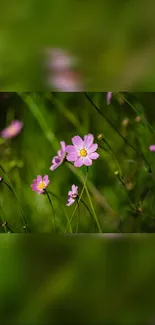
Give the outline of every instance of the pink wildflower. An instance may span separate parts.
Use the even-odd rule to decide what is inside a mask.
[[[72,185],[72,190],[68,192],[68,201],[67,206],[71,206],[75,201],[78,196],[78,186]]]
[[[155,145],[150,145],[149,150],[153,152],[155,152]]]
[[[112,92],[107,92],[107,104],[110,105],[111,100],[112,96]]]
[[[44,194],[45,190],[48,186],[50,182],[49,177],[48,179],[48,175],[46,175],[42,178],[39,174],[36,179],[33,180],[33,184],[31,186],[32,190],[38,193],[38,195],[43,194]]]
[[[99,154],[95,152],[97,150],[98,146],[98,144],[94,144],[94,136],[91,134],[89,134],[84,137],[84,141],[80,136],[76,136],[72,138],[72,141],[73,145],[69,145],[66,147],[66,151],[68,154],[66,158],[68,161],[73,162],[75,167],[81,167],[82,165],[91,166],[92,164],[92,160],[94,160],[98,159],[99,155]]]
[[[50,170],[54,171],[57,168],[62,164],[65,158],[66,154],[66,145],[64,141],[62,141],[61,143],[60,141],[61,149],[58,151],[57,156],[54,157],[52,161],[52,166],[51,164]]]
[[[10,125],[3,130],[2,129],[1,134],[2,138],[7,139],[15,137],[20,133],[23,127],[23,123],[17,120],[14,120]]]

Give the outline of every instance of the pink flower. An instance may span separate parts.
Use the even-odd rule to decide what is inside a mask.
[[[32,190],[38,193],[38,195],[43,194],[44,194],[45,190],[48,186],[50,182],[49,177],[48,179],[48,175],[46,175],[42,178],[39,174],[36,179],[33,180],[33,184],[31,186]]]
[[[155,152],[155,145],[151,145],[149,148],[150,151]]]
[[[68,69],[76,65],[77,61],[74,57],[70,55],[70,53],[64,50],[60,49],[53,48],[49,48],[45,50],[45,54],[47,55],[47,64],[48,68],[49,68],[56,72],[61,71],[65,69]]]
[[[23,127],[23,123],[17,120],[14,120],[8,127],[4,129],[1,133],[2,138],[8,139],[11,138],[16,137],[21,131]]]
[[[4,181],[3,180],[3,177],[0,176],[0,182]]]
[[[54,157],[52,161],[52,166],[51,164],[50,170],[54,171],[57,168],[62,164],[65,158],[66,154],[66,145],[64,141],[62,141],[61,143],[60,141],[61,149],[58,151],[57,156]]]
[[[97,150],[98,146],[98,144],[94,144],[94,136],[91,134],[89,134],[84,137],[84,141],[80,136],[76,136],[72,138],[72,141],[73,145],[68,145],[66,148],[66,152],[68,153],[67,158],[68,161],[73,162],[75,167],[81,167],[82,165],[91,166],[92,164],[92,160],[94,160],[98,159],[99,155],[99,154],[95,152]]]
[[[107,104],[110,105],[111,100],[112,96],[112,92],[107,92]]]
[[[67,206],[71,206],[75,201],[78,196],[78,186],[72,185],[72,190],[68,192],[68,201]]]
[[[58,91],[69,92],[79,92],[83,90],[82,83],[81,79],[80,81],[80,77],[77,72],[71,71],[65,70],[67,71],[61,72],[63,73],[58,73],[53,75],[51,79],[51,76],[48,81],[49,81],[49,85],[52,85],[53,83],[53,87],[57,89]]]

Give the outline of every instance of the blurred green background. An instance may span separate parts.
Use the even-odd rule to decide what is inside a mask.
[[[155,286],[154,282],[155,262],[154,246],[155,238],[151,235],[146,237],[117,239],[102,239],[79,237],[67,237],[35,236],[1,235],[0,240],[0,259],[1,263],[0,274],[0,324],[13,325],[18,325],[78,324],[99,325],[104,324],[111,325],[115,324],[126,325],[154,325],[154,320]]]
[[[23,91],[36,91],[45,89],[47,86],[45,83],[46,78],[44,67],[46,60],[43,53],[46,48],[58,48],[64,50],[68,50],[70,54],[79,58],[79,64],[77,68],[81,74],[84,82],[85,89],[91,91],[125,90],[130,91],[134,90],[150,91],[154,90],[155,84],[155,25],[154,14],[155,4],[153,0],[150,0],[146,2],[138,0],[123,1],[121,0],[96,0],[56,0],[43,2],[40,0],[13,0],[15,1],[6,0],[1,2],[0,11],[0,86],[2,91],[10,91],[14,90]]]
[[[49,188],[59,199],[52,197],[56,218],[57,232],[61,233],[68,232],[76,232],[77,218],[79,218],[79,224],[78,233],[90,233],[98,231],[94,226],[89,214],[81,202],[79,211],[75,214],[71,224],[72,228],[67,228],[68,221],[71,217],[75,207],[66,207],[68,192],[73,184],[77,184],[80,193],[83,186],[78,169],[74,168],[71,164],[66,163],[53,172],[49,170],[53,156],[57,153],[60,146],[59,142],[64,140],[67,144],[71,144],[71,138],[75,135],[83,136],[89,133],[94,133],[96,143],[98,141],[100,158],[94,162],[88,173],[88,187],[95,210],[103,232],[155,232],[155,208],[154,199],[155,181],[154,153],[149,151],[149,146],[155,143],[154,130],[155,122],[154,101],[155,93],[114,93],[109,107],[106,102],[106,93],[89,93],[90,97],[100,110],[103,118],[87,99],[84,93],[45,93],[0,93],[0,124],[1,130],[15,118],[24,121],[24,127],[22,131],[16,138],[5,141],[1,138],[0,151],[0,162],[8,175],[4,174],[1,169],[1,174],[7,182],[9,177],[23,209],[27,223],[30,232],[37,233],[53,232],[53,216],[47,197],[43,195],[39,196],[31,190],[30,186],[35,176],[48,174],[51,182]],[[5,184],[0,183],[0,217],[2,222],[7,221],[14,233],[22,232],[22,213],[14,197]],[[104,138],[111,147],[112,153],[103,141],[97,138],[100,133],[104,134]],[[123,176],[123,185],[114,172],[119,169]],[[83,197],[84,202],[92,209],[85,191]],[[87,172],[83,166],[81,170],[83,177]],[[138,113],[141,117],[141,121],[136,121]],[[132,145],[134,149],[130,147],[128,143]],[[5,230],[1,228],[2,233]]]

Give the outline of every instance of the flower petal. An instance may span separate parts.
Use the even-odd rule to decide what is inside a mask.
[[[72,145],[68,145],[66,148],[66,152],[69,154],[76,154],[77,153],[77,149]]]
[[[94,136],[92,134],[88,134],[88,135],[84,137],[84,147],[88,148],[87,149],[92,145],[94,140]]]
[[[66,150],[66,143],[63,141],[60,142],[62,150],[64,153]]]
[[[73,183],[72,188],[72,192],[75,194],[77,194],[78,190],[78,186],[75,186]]]
[[[72,199],[65,205],[67,206],[71,206],[75,201],[76,200]]]
[[[84,158],[80,157],[77,159],[76,160],[74,164],[75,167],[80,167],[84,164],[83,159]]]
[[[89,158],[95,160],[99,158],[99,154],[97,153],[91,153],[89,156]]]
[[[68,154],[68,156],[66,158],[68,161],[73,162],[77,160],[77,154]]]
[[[92,153],[96,151],[98,148],[98,144],[93,144],[89,147],[88,152],[88,153]]]
[[[39,174],[37,177],[37,182],[42,182],[42,178]]]
[[[83,149],[83,145],[84,143],[81,137],[79,136],[74,136],[72,139],[72,141],[73,145],[79,149]]]
[[[84,160],[84,165],[89,166],[93,165],[92,164],[92,160],[87,156]]]
[[[48,175],[45,175],[43,179],[44,182],[46,186],[48,186],[50,182],[49,177],[48,179]]]
[[[151,145],[149,148],[149,150],[155,152],[155,145]]]

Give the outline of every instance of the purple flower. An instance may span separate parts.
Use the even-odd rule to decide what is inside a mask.
[[[67,206],[71,206],[75,201],[78,196],[78,186],[72,185],[72,190],[68,192],[68,201]]]
[[[15,137],[20,133],[23,127],[23,123],[17,120],[14,120],[8,127],[4,129],[1,133],[2,138],[7,139]]]
[[[65,158],[66,154],[66,145],[64,141],[62,141],[61,143],[60,141],[61,149],[58,151],[57,156],[54,157],[52,161],[52,166],[51,164],[50,170],[54,171],[57,168],[62,164]]]
[[[155,152],[155,145],[150,145],[149,150],[153,152]]]
[[[91,134],[89,134],[84,137],[84,141],[80,136],[76,136],[72,138],[72,141],[73,145],[68,145],[66,148],[66,152],[68,153],[67,158],[68,161],[73,162],[75,167],[81,167],[82,165],[91,166],[92,164],[92,160],[94,160],[98,159],[99,155],[96,151],[98,147],[98,144],[94,144],[94,136]]]
[[[111,100],[112,96],[112,92],[107,92],[107,104],[110,105]]]
[[[76,65],[76,59],[72,56],[67,51],[60,49],[53,48],[49,48],[45,50],[45,54],[47,55],[47,64],[48,68],[49,68],[56,72],[61,71],[65,69],[68,69]]]
[[[49,177],[48,179],[48,175],[46,175],[42,178],[39,174],[36,179],[33,180],[33,184],[31,186],[32,190],[38,193],[38,195],[42,194],[46,191],[45,190],[48,186],[50,182]]]
[[[49,85],[53,84],[53,87],[57,89],[58,91],[69,92],[79,92],[83,90],[82,83],[82,82],[79,75],[73,71],[67,71],[67,70],[61,73],[58,73],[53,75],[51,79],[51,76],[48,81],[49,81]]]

